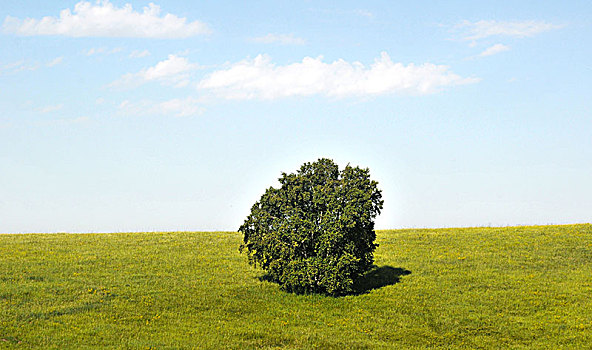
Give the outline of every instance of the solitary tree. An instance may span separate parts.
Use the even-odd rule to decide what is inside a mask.
[[[374,219],[381,211],[383,204],[381,192],[377,187],[378,182],[370,180],[368,169],[346,166],[342,171],[331,159],[320,159],[316,162],[303,164],[296,174],[281,173],[279,189],[270,187],[252,207],[251,212],[239,230],[244,236],[240,251],[246,251],[250,264],[259,266],[266,271],[269,278],[286,290],[299,293],[320,293],[339,295],[351,293],[355,282],[373,266],[373,252],[377,246],[375,242]]]

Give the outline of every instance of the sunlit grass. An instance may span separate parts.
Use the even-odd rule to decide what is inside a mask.
[[[280,291],[277,285],[260,279],[262,271],[252,268],[238,252],[241,235],[232,232],[0,235],[0,347],[15,348],[202,348],[314,348],[325,349],[364,348],[440,348],[587,349],[592,343],[592,225],[524,227],[378,231],[376,262],[383,281],[361,290],[363,294],[337,298],[314,295],[295,295]]]

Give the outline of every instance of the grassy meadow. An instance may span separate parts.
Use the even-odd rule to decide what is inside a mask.
[[[263,272],[248,265],[244,255],[239,254],[240,234],[231,232],[118,233],[110,234],[34,234],[0,235],[0,348],[31,349],[127,348],[132,349],[250,349],[309,349],[592,349],[592,224],[577,225],[493,228],[425,229],[378,231],[378,247],[375,254],[377,268],[366,277],[355,295],[335,298],[317,295],[295,295],[281,291],[278,286],[261,278]]]

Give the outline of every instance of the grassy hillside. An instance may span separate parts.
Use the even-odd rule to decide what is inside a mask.
[[[349,348],[534,349],[592,349],[592,224],[563,226],[379,231],[376,261],[378,267],[359,289],[359,295],[336,298],[313,295],[294,295],[280,291],[276,284],[260,280],[262,272],[249,266],[237,250],[241,237],[238,233],[157,233],[0,235],[0,348],[130,348],[135,349],[200,348],[300,348],[339,349]]]

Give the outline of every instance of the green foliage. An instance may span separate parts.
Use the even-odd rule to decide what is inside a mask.
[[[253,206],[249,215],[239,230],[245,237],[240,250],[246,250],[251,264],[259,265],[267,272],[270,279],[276,281],[286,290],[301,293],[324,293],[332,295],[340,295],[352,292],[355,282],[372,267],[376,235],[374,229],[374,218],[380,213],[383,203],[376,181],[370,180],[369,170],[347,165],[341,172],[333,161],[328,159],[320,159],[313,163],[304,163],[296,174],[283,173],[279,181],[282,186],[278,189],[270,187]]]

